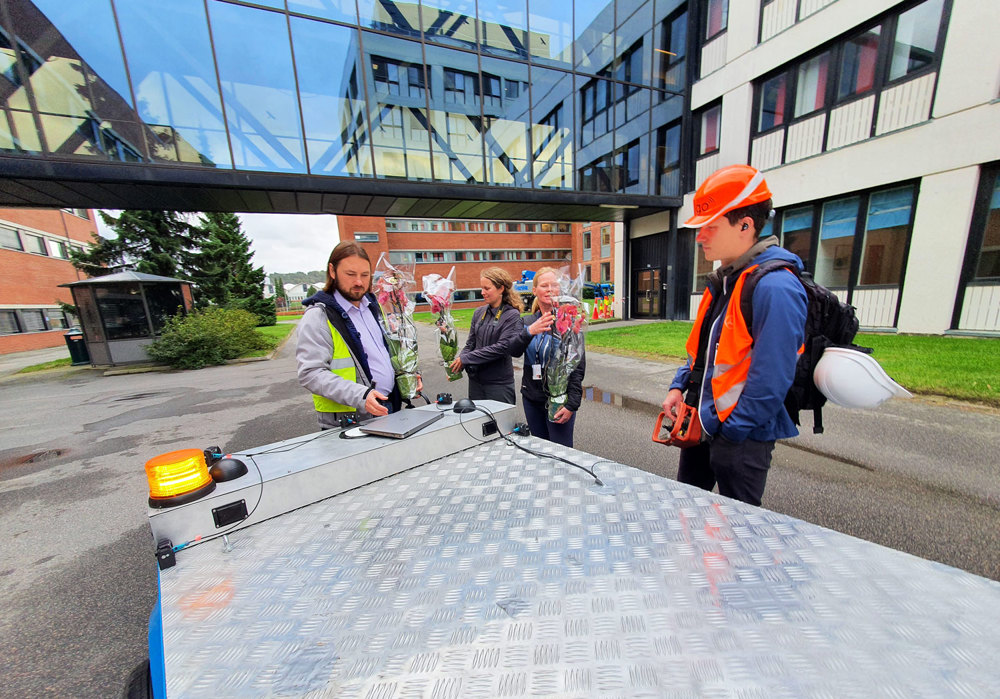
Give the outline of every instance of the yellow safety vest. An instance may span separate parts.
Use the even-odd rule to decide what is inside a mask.
[[[328,319],[327,322],[330,329],[333,342],[333,353],[329,368],[333,374],[353,383],[357,383],[357,374],[356,365],[347,344]],[[353,412],[357,411],[355,407],[338,403],[321,395],[313,394],[315,411],[327,413]]]

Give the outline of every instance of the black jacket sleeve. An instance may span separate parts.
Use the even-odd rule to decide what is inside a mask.
[[[570,375],[567,390],[567,397],[566,408],[571,411],[576,412],[581,405],[583,392],[582,385],[585,374],[585,369],[586,359],[585,348],[579,363]]]

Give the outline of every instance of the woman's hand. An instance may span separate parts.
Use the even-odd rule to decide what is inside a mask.
[[[550,330],[555,319],[555,316],[550,312],[545,312],[527,328],[530,335],[535,336]]]
[[[462,370],[463,365],[460,356],[457,356],[449,366],[449,369],[453,372],[458,372]]]
[[[561,407],[556,413],[552,422],[559,424],[563,424],[569,421],[573,417],[573,412],[565,407]]]

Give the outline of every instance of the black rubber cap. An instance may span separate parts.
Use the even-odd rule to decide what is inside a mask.
[[[467,413],[476,411],[476,407],[473,401],[467,398],[464,398],[457,401],[452,409],[456,413]]]
[[[224,482],[238,478],[244,475],[248,472],[248,468],[241,460],[230,457],[226,457],[216,462],[208,471],[215,482]]]

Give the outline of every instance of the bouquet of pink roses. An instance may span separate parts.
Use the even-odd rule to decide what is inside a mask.
[[[406,295],[407,290],[415,284],[412,270],[402,266],[397,267],[388,262],[386,253],[382,253],[376,266],[376,278],[373,289],[382,311],[383,321],[397,384],[404,399],[411,399],[417,395],[418,377],[417,333],[412,317],[415,304]]]
[[[423,279],[423,294],[430,304],[432,313],[438,313],[438,318],[435,324],[439,330],[438,345],[440,355],[449,381],[455,381],[462,377],[462,371],[454,372],[450,369],[450,365],[457,355],[458,351],[458,337],[451,311],[455,286],[454,279],[455,269],[454,265],[446,278],[437,274],[425,275]]]
[[[583,329],[586,323],[586,306],[581,300],[583,281],[582,274],[574,279],[569,278],[568,268],[562,268],[559,276],[560,292],[553,305],[556,319],[552,332],[556,342],[553,353],[546,365],[547,416],[550,421],[554,421],[555,415],[566,403],[570,375],[578,365],[584,354],[584,338]]]

